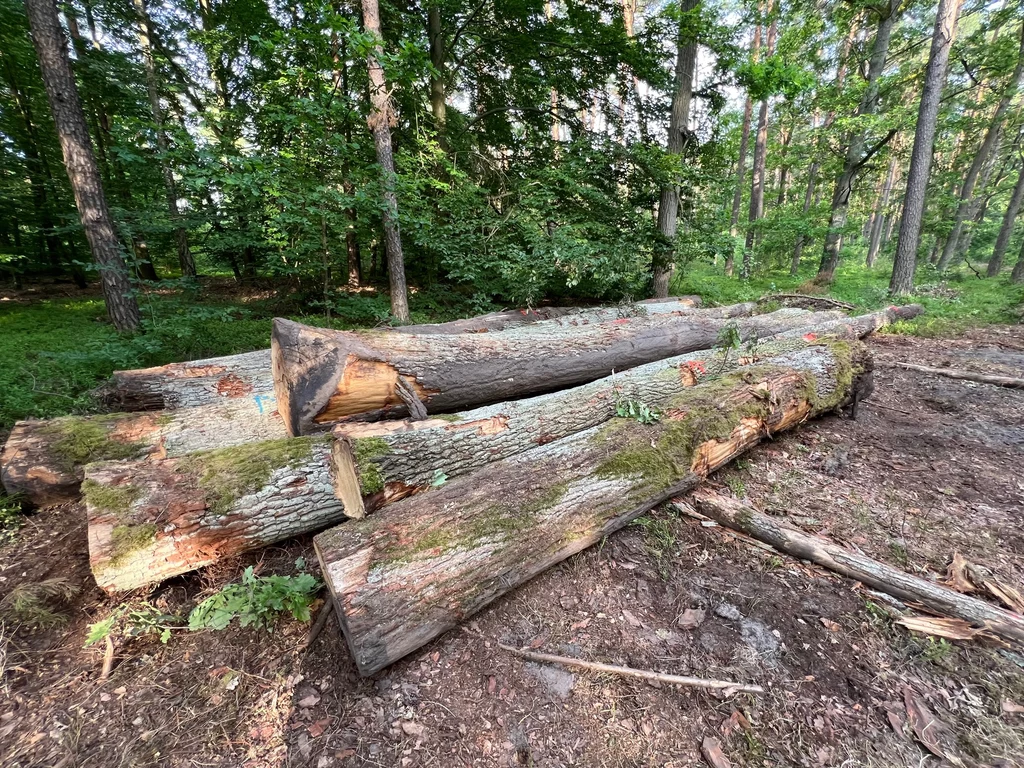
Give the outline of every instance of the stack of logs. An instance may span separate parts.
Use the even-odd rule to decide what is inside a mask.
[[[275,319],[270,350],[116,374],[104,397],[123,412],[17,423],[0,457],[4,486],[41,506],[85,498],[91,566],[98,585],[110,592],[134,589],[300,534],[322,531],[313,542],[347,640],[361,673],[372,674],[454,626],[510,589],[622,527],[649,509],[695,484],[764,438],[870,394],[872,361],[860,338],[897,319],[913,317],[920,307],[896,307],[856,317],[791,308],[760,314],[755,303],[702,310],[695,296],[598,309],[555,308],[501,312],[451,323],[357,332],[333,331]]]

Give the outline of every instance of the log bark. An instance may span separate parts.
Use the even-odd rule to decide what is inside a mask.
[[[712,381],[736,370],[824,342],[827,336],[846,338],[863,337],[909,310],[898,308],[859,317],[827,320],[764,341],[751,351],[703,350],[646,364],[580,386],[530,398],[491,405],[439,418],[342,423],[333,432],[340,444],[349,444],[335,452],[338,476],[359,478],[360,487],[344,499],[347,509],[371,511],[506,458],[598,426],[614,417],[620,403],[637,402],[659,411],[671,400],[692,386]]]
[[[859,553],[848,550],[824,538],[807,534],[778,518],[767,516],[745,502],[700,490],[692,499],[697,511],[722,525],[760,540],[780,551],[800,559],[807,560],[904,601],[918,603],[937,615],[959,618],[981,626],[999,636],[1019,644],[1024,644],[1024,617],[930,581],[914,576]]]
[[[97,393],[103,402],[124,411],[139,411],[194,407],[235,398],[260,396],[264,398],[273,396],[270,349],[172,364],[150,368],[114,372],[111,384]],[[624,313],[641,312],[652,314],[690,310],[700,305],[700,296],[683,296],[651,302],[638,302],[636,310],[631,306],[592,309],[575,307],[543,307],[532,309],[499,311],[472,318],[437,324],[427,324],[388,328],[399,333],[459,334],[497,331],[548,320],[571,317],[581,322],[613,319]],[[712,310],[724,317],[753,313],[754,307],[748,303]]]
[[[320,529],[345,519],[345,509],[335,494],[329,440],[319,437],[266,442],[159,461],[113,461],[88,465],[83,490],[87,509],[90,565],[98,585],[108,592],[130,590],[208,565],[220,559],[262,547],[305,532]]]
[[[807,323],[804,311],[790,309],[751,318],[733,320],[669,314],[630,318],[575,327],[527,326],[487,335],[467,334],[455,336],[343,332],[312,328],[280,318],[273,320],[272,361],[278,406],[290,434],[306,434],[327,428],[334,421],[401,416],[407,410],[398,387],[401,379],[430,414],[551,391],[594,380],[610,373],[674,355],[714,347],[725,329],[734,325],[744,340],[773,335]]]
[[[707,387],[690,388],[671,402],[662,421],[648,426],[624,418],[499,462],[431,492],[403,500],[366,519],[336,527],[313,539],[344,633],[361,674],[371,675],[455,626],[513,588],[621,528],[657,504],[686,490],[764,438],[839,405],[870,378],[871,358],[861,343],[842,342],[802,350],[769,366],[751,366]]]
[[[1015,377],[975,373],[970,371],[946,368],[937,368],[906,363],[896,362],[894,366],[910,370],[938,375],[954,379],[971,381],[1009,388],[1024,389],[1024,379]]]

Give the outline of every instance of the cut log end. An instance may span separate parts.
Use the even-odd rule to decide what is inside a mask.
[[[358,519],[365,517],[366,511],[355,458],[351,443],[345,438],[335,438],[331,447],[332,478],[336,497],[343,503],[347,517]]]

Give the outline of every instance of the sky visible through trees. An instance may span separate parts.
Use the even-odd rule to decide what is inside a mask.
[[[995,281],[1024,281],[1024,180],[1024,10],[1015,2],[888,0],[883,2],[556,0],[454,2],[215,0],[0,0],[0,276],[14,284],[51,277],[103,285],[110,317],[120,329],[138,326],[132,286],[218,274],[290,288],[327,311],[340,288],[389,285],[394,318],[408,318],[405,288],[443,287],[479,304],[530,304],[546,299],[620,300],[672,293],[673,282],[697,263],[734,280],[779,272],[829,286],[840,266],[891,274],[890,292],[910,294],[919,275],[965,271]],[[76,114],[59,91],[74,86],[82,107]],[[60,86],[60,61],[68,62],[73,80]]]

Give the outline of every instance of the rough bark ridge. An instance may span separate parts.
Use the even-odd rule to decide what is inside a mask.
[[[764,209],[764,197],[766,173],[767,143],[769,124],[769,100],[766,95],[760,103],[757,129],[752,164],[752,183],[748,217],[748,225],[745,240],[741,274],[745,279],[750,276],[753,265],[753,252],[755,239],[759,240],[754,224],[763,217]],[[774,11],[774,0],[767,0],[765,14],[772,17],[769,27],[766,42],[766,56],[771,57],[774,53],[778,21]]]
[[[694,505],[700,513],[727,527],[749,535],[799,559],[810,561],[904,601],[920,604],[939,615],[960,618],[981,626],[997,635],[1024,645],[1024,617],[935,583],[911,575],[861,554],[848,550],[820,537],[806,534],[783,521],[763,514],[745,502],[702,491],[693,495]]]
[[[1021,168],[1010,199],[994,248],[993,253],[987,265],[987,277],[994,277],[998,275],[1002,268],[1005,255],[1011,240],[1016,219],[1024,205],[1024,163]]]
[[[539,396],[487,406],[441,418],[342,424],[334,429],[334,437],[351,443],[351,449],[336,455],[346,476],[358,476],[367,509],[373,510],[413,494],[429,490],[438,480],[452,479],[514,455],[602,424],[616,415],[617,406],[640,403],[657,410],[690,387],[714,380],[736,369],[758,363],[770,363],[772,358],[824,342],[825,337],[862,338],[895,319],[912,317],[921,309],[916,306],[889,309],[854,318],[830,317],[837,313],[816,313],[808,326],[766,339],[750,350],[703,350],[639,366],[584,385]],[[365,503],[355,498],[345,506],[353,510]]]
[[[600,378],[613,372],[674,355],[715,346],[724,329],[735,326],[744,340],[776,334],[803,324],[806,314],[790,309],[765,315],[734,320],[671,314],[636,317],[575,327],[525,326],[493,334],[466,334],[455,336],[344,332],[312,328],[280,318],[274,320],[272,336],[272,361],[278,406],[290,434],[306,434],[326,428],[333,421],[400,415],[413,399],[419,400],[428,412],[437,413],[560,389]]]
[[[48,99],[59,139],[68,176],[84,231],[99,272],[108,315],[118,331],[136,330],[140,323],[140,313],[131,285],[121,246],[105,197],[84,113],[71,68],[64,35],[53,0],[27,0],[26,9]]]
[[[124,461],[95,463],[87,468],[83,489],[88,513],[90,564],[98,585],[106,591],[125,591],[211,564],[222,558],[258,548],[345,519],[345,510],[335,494],[329,459],[330,444],[322,438],[288,439],[196,454],[183,458],[152,462]]]
[[[692,388],[675,398],[659,423],[645,426],[624,418],[492,465],[431,492],[403,500],[362,521],[339,526],[315,537],[314,543],[348,644],[361,674],[371,675],[450,629],[514,587],[614,532],[662,501],[688,489],[768,435],[800,423],[845,401],[870,373],[870,356],[858,342],[836,342],[777,359],[774,366],[752,366],[709,385]]]
[[[900,295],[909,294],[912,290],[923,219],[924,208],[942,91],[947,75],[949,56],[955,36],[958,17],[963,0],[939,0],[929,58],[921,97],[902,213],[897,246],[889,289],[891,294]]]
[[[102,389],[99,394],[104,403],[125,411],[154,410],[193,407],[222,402],[226,399],[247,397],[253,401],[252,417],[262,413],[261,407],[274,411],[270,349],[240,354],[178,363],[150,368],[114,372],[111,385]],[[620,307],[583,308],[575,307],[541,307],[533,309],[497,311],[477,317],[437,324],[412,325],[385,329],[399,333],[457,334],[498,331],[533,323],[564,318],[564,323],[584,323],[640,314],[657,314],[686,311],[700,305],[700,296],[683,296],[655,301],[648,300]],[[753,313],[757,308],[748,303],[704,311],[712,316],[730,317]]]
[[[888,215],[889,201],[899,167],[898,158],[894,156],[890,161],[889,168],[883,186],[882,191],[877,201],[869,235],[869,248],[866,258],[866,265],[869,269],[873,267],[883,244],[883,235]]]

